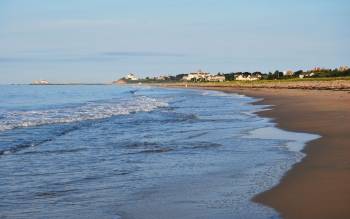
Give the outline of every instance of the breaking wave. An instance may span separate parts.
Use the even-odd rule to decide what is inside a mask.
[[[102,102],[90,102],[78,107],[71,107],[55,109],[23,111],[13,111],[1,113],[0,118],[0,131],[4,131],[13,129],[51,124],[66,123],[79,122],[79,121],[103,119],[118,115],[126,115],[132,113],[153,111],[158,108],[167,107],[169,103],[145,96],[138,96],[133,99],[134,100],[113,102],[112,101]]]

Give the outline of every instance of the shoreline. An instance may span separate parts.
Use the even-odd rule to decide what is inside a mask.
[[[263,100],[255,104],[264,104],[273,105],[272,109],[268,111],[257,112],[258,115],[271,118],[276,122],[276,127],[290,131],[302,132],[318,134],[321,138],[308,142],[302,151],[306,156],[302,161],[294,165],[292,169],[286,173],[277,186],[254,197],[253,201],[272,207],[281,213],[282,217],[287,219],[320,218],[350,218],[350,211],[349,207],[350,199],[350,163],[349,148],[345,147],[350,144],[350,138],[346,136],[345,130],[349,130],[350,126],[349,114],[350,112],[350,97],[349,92],[340,91],[336,92],[332,91],[317,91],[286,90],[265,94],[270,90],[262,89],[257,90],[249,90],[235,91],[249,96],[263,98]],[[345,156],[339,157],[342,153]]]
[[[271,105],[271,110],[258,112],[255,114],[265,117],[271,118],[278,128],[288,131],[310,133],[320,135],[321,138],[308,142],[302,151],[306,155],[302,161],[296,164],[286,173],[277,186],[254,197],[252,201],[274,208],[286,219],[308,219],[312,218],[327,219],[331,218],[338,219],[350,218],[350,146],[350,136],[348,132],[350,128],[350,92],[335,90],[315,90],[256,88],[208,87],[202,86],[196,87],[191,88],[214,90],[241,94],[255,98],[263,99],[252,104]]]

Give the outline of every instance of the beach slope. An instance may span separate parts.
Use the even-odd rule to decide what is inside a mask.
[[[350,218],[350,93],[346,91],[295,90],[285,89],[238,89],[222,88],[226,91],[239,93],[259,98],[263,98],[262,104],[266,104],[273,105],[273,109],[269,111],[259,112],[260,115],[272,118],[276,121],[278,127],[292,131],[314,133],[323,137],[308,143],[304,151],[307,155],[301,163],[297,164],[288,172],[279,185],[268,191],[255,197],[254,201],[267,205],[276,209],[285,219],[310,219],[314,218],[323,219],[345,219]]]

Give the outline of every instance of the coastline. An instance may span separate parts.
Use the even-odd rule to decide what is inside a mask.
[[[302,161],[294,165],[292,169],[286,173],[277,186],[256,196],[253,201],[273,208],[279,212],[284,219],[299,219],[322,218],[327,219],[331,218],[338,219],[343,219],[350,218],[350,146],[350,136],[347,131],[350,130],[350,91],[321,90],[313,90],[266,88],[253,88],[211,87],[199,86],[201,87],[190,87],[192,88],[207,89],[242,94],[256,98],[263,99],[254,104],[272,105],[272,109],[267,111],[261,111],[256,114],[273,119],[277,127],[289,131],[310,133],[320,135],[321,138],[307,143],[302,151],[307,155]]]

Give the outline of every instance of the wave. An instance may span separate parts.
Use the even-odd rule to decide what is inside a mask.
[[[55,109],[43,110],[19,111],[4,112],[0,119],[0,131],[4,131],[13,129],[51,124],[68,123],[91,120],[103,119],[118,115],[126,115],[132,113],[153,111],[158,108],[167,107],[169,103],[145,96],[137,96],[131,100],[115,102],[110,101],[102,102],[90,102],[77,107],[72,107]]]
[[[46,137],[42,139],[36,139],[32,141],[25,141],[21,143],[13,145],[9,147],[5,148],[0,148],[0,156],[3,155],[13,154],[30,147],[36,147],[51,141],[55,140],[55,138],[59,137],[79,129],[79,126],[75,126],[68,128],[69,129],[63,128],[59,129],[59,132],[54,135],[56,136]],[[28,154],[35,153],[43,153],[41,152],[28,152]]]
[[[23,155],[29,155],[46,154],[44,155],[53,154],[58,154],[75,153],[85,151],[88,149],[84,148],[76,148],[74,149],[66,149],[52,150],[36,151],[30,151],[22,153],[20,154]]]
[[[5,155],[12,154],[17,152],[21,150],[29,147],[33,147],[38,145],[39,144],[29,143],[25,143],[17,145],[14,147],[9,148],[2,150],[0,150],[0,156]]]
[[[140,151],[127,153],[128,154],[147,154],[160,153],[164,153],[169,152],[175,150],[172,148],[167,147],[163,148],[160,148],[148,149]]]
[[[218,97],[229,97],[243,99],[243,98],[247,98],[247,96],[241,94],[235,93],[230,93],[219,91],[201,91],[201,95],[205,96]]]

